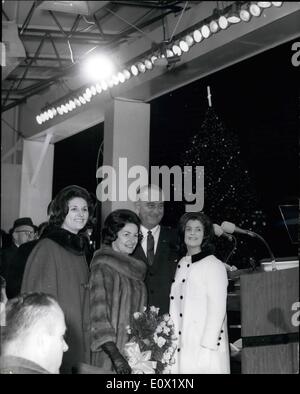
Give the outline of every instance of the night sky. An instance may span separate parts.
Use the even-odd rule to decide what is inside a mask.
[[[297,245],[292,245],[287,232],[282,223],[278,205],[289,203],[298,204],[298,168],[299,98],[299,69],[291,64],[292,49],[289,42],[206,77],[177,90],[151,101],[151,116],[150,165],[163,165],[172,166],[178,164],[182,154],[190,145],[191,138],[199,132],[207,110],[207,84],[212,92],[212,103],[215,111],[227,129],[236,134],[240,145],[242,160],[249,171],[260,206],[267,216],[268,227],[264,235],[270,244],[275,256],[297,256]],[[91,192],[95,193],[96,185],[95,176],[98,152],[103,136],[103,123],[90,129],[57,143],[55,147],[53,194],[68,184],[77,184],[87,188]],[[178,206],[177,218],[166,205],[165,224],[175,225],[183,211],[183,206]]]

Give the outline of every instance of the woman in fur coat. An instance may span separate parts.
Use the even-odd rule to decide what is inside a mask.
[[[179,223],[179,232],[183,257],[178,264],[170,295],[170,314],[175,326],[175,334],[179,340],[176,353],[176,361],[172,368],[172,373],[193,374],[223,374],[230,373],[229,354],[226,313],[227,287],[228,283],[226,269],[223,263],[213,255],[214,248],[212,242],[214,235],[213,227],[208,217],[201,212],[195,213],[190,212],[183,215]]]
[[[90,363],[89,322],[89,309],[88,282],[89,272],[85,254],[85,239],[78,234],[85,229],[87,224],[93,215],[94,205],[90,195],[86,190],[78,186],[72,185],[61,190],[51,204],[51,213],[47,230],[29,255],[24,273],[21,292],[43,292],[54,296],[64,312],[66,320],[67,330],[65,339],[69,349],[64,355],[60,373],[71,373],[73,368],[78,366],[80,362]]]
[[[124,356],[123,350],[128,338],[126,326],[130,325],[133,312],[142,312],[146,302],[146,289],[144,283],[146,271],[146,264],[141,260],[136,259],[131,256],[138,242],[140,221],[137,215],[129,210],[121,209],[113,211],[106,219],[102,233],[103,246],[94,255],[91,265],[90,290],[91,336],[92,364],[106,371],[113,371],[119,374],[128,374],[132,371]]]

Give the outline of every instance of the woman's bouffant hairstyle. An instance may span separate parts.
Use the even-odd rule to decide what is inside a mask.
[[[184,241],[185,235],[185,229],[188,221],[193,220],[198,220],[203,226],[204,231],[204,235],[203,240],[201,246],[201,251],[207,253],[214,253],[215,247],[213,243],[215,236],[213,225],[211,221],[208,216],[201,212],[190,212],[183,214],[179,221],[178,229],[179,241],[180,251],[182,255],[185,255],[187,251],[187,248]]]
[[[105,220],[104,225],[102,232],[102,243],[106,245],[110,245],[116,240],[118,236],[118,232],[128,223],[132,223],[137,225],[139,232],[141,223],[139,218],[133,211],[125,209],[119,209],[110,213]]]
[[[94,216],[95,202],[90,193],[85,189],[79,186],[75,185],[71,185],[64,188],[59,192],[51,203],[51,209],[49,221],[49,225],[52,226],[61,227],[67,215],[69,210],[69,206],[68,204],[70,200],[77,197],[83,199],[87,202],[89,214],[88,222],[85,228],[87,227],[88,223],[92,222],[93,214]],[[80,230],[83,231],[84,229]]]

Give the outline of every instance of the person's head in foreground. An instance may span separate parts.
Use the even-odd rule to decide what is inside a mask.
[[[12,356],[24,359],[33,362],[47,371],[54,374],[58,374],[62,361],[63,353],[67,351],[68,347],[64,339],[66,328],[64,315],[62,310],[55,299],[51,296],[43,293],[30,293],[23,294],[9,301],[6,306],[6,324],[5,329],[2,334],[2,352],[1,356]]]

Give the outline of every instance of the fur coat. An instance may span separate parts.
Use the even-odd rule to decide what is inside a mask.
[[[70,349],[64,354],[61,372],[68,373],[80,362],[90,363],[89,353],[89,313],[88,280],[89,272],[84,251],[84,242],[79,235],[73,234],[66,230],[60,228],[56,228],[49,232],[44,238],[39,241],[32,251],[27,261],[23,278],[21,292],[44,292],[53,295],[57,300],[65,315],[67,330],[65,340]]]
[[[110,246],[104,246],[95,253],[91,265],[90,288],[91,337],[92,364],[105,370],[109,371],[113,369],[110,359],[100,346],[109,341],[113,341],[123,355],[124,346],[128,340],[128,335],[126,330],[126,326],[130,325],[132,317],[134,312],[141,311],[146,304],[146,288],[144,284],[144,280],[146,273],[146,264],[142,261],[121,253],[114,251]]]

